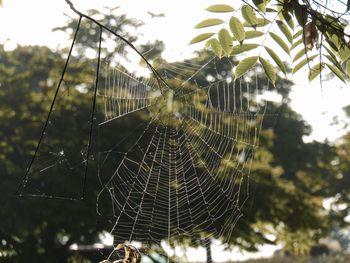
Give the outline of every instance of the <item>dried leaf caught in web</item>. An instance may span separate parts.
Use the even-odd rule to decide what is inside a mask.
[[[304,35],[304,41],[306,48],[310,50],[314,48],[316,45],[316,48],[319,48],[319,35],[318,31],[314,22],[313,21],[308,23],[304,26],[304,32],[303,37]]]
[[[138,249],[131,245],[119,244],[113,249],[113,250],[110,254],[107,259],[100,262],[101,263],[140,263],[141,261],[141,255]],[[117,260],[112,262],[110,258],[114,255],[114,253],[117,251],[122,249],[124,249],[124,259]]]

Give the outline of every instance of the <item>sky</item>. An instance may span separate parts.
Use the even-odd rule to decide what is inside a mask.
[[[175,60],[190,56],[194,50],[200,49],[202,45],[188,45],[191,39],[199,33],[194,27],[198,22],[211,16],[203,9],[218,1],[212,0],[131,0],[71,0],[79,11],[84,11],[91,9],[100,9],[105,6],[120,6],[120,14],[125,13],[131,18],[136,18],[144,21],[145,25],[141,27],[139,41],[143,43],[158,39],[163,40],[167,48],[163,55],[168,60]],[[64,0],[3,0],[3,6],[0,10],[0,43],[5,45],[7,50],[14,49],[17,44],[26,45],[46,45],[53,49],[63,46],[67,38],[64,33],[52,32],[52,28],[65,25],[66,19],[64,13],[75,16]],[[322,88],[317,80],[310,83],[307,80],[307,73],[305,69],[291,78],[295,83],[291,96],[293,108],[302,115],[305,120],[312,125],[314,132],[307,140],[323,140],[327,138],[333,140],[342,134],[340,126],[330,126],[334,116],[338,116],[340,119],[344,118],[341,108],[349,104],[350,90],[345,84],[335,79],[324,82]],[[244,259],[253,255],[245,253],[222,251],[222,246],[215,243],[213,247],[213,260],[235,260]],[[198,255],[194,260],[203,260],[204,251],[188,251],[188,255]],[[254,256],[269,256],[274,249],[270,247],[265,247],[260,254]],[[166,18],[151,18],[147,11],[154,13],[164,13]],[[232,3],[233,1],[223,0],[219,3]]]
[[[163,40],[167,46],[163,55],[167,60],[171,61],[190,56],[194,50],[202,48],[202,44],[188,45],[189,41],[200,32],[193,26],[203,19],[208,18],[212,15],[203,9],[214,3],[214,0],[193,0],[189,1],[181,0],[174,1],[168,0],[149,0],[145,1],[135,0],[73,0],[74,5],[81,11],[85,11],[89,9],[101,9],[106,6],[120,6],[120,13],[125,13],[130,17],[144,21],[145,25],[140,28],[139,42],[158,39]],[[64,33],[52,32],[52,28],[64,25],[66,21],[64,13],[75,16],[64,0],[54,0],[50,1],[40,0],[4,0],[3,8],[0,9],[0,43],[5,43],[6,49],[13,49],[17,43],[24,45],[46,45],[54,49],[62,46],[67,37]],[[325,139],[334,140],[344,133],[340,125],[336,126],[330,124],[335,116],[345,119],[341,108],[347,105],[350,97],[350,91],[345,84],[335,79],[324,82],[322,89],[318,80],[308,83],[306,68],[294,76],[289,76],[295,83],[291,94],[292,106],[313,127],[314,133],[307,140],[317,140],[321,141]],[[166,18],[151,18],[147,11],[157,14],[164,13]],[[223,0],[219,3],[232,3],[232,1]]]

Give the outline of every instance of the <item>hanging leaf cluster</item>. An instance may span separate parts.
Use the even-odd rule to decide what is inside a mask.
[[[275,2],[268,0],[253,0],[251,1],[242,1],[240,7],[223,4],[215,4],[210,6],[205,10],[220,17],[206,19],[198,23],[195,27],[199,29],[208,31],[208,28],[217,28],[208,32],[204,32],[193,38],[189,44],[193,44],[205,41],[205,46],[213,51],[218,57],[244,55],[235,68],[235,78],[241,77],[250,69],[259,64],[270,81],[275,84],[278,71],[286,75],[290,72],[285,63],[291,64],[291,73],[294,74],[304,67],[308,69],[310,81],[318,77],[324,69],[345,82],[350,78],[350,39],[345,32],[346,23],[340,19],[317,9],[301,1],[283,0]],[[222,19],[228,15],[229,19]],[[346,7],[345,13],[350,10]]]

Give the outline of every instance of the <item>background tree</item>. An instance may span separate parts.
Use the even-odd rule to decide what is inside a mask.
[[[63,56],[67,54],[65,50],[55,53],[45,47],[17,47],[14,51],[6,52],[1,45],[1,89],[0,94],[1,130],[0,134],[2,147],[0,159],[1,176],[5,183],[1,185],[1,202],[3,209],[0,215],[1,226],[0,237],[2,244],[1,251],[2,255],[12,255],[11,262],[33,261],[38,262],[66,262],[69,256],[73,254],[69,248],[73,243],[90,244],[99,241],[98,234],[110,226],[96,214],[95,209],[98,180],[96,176],[91,179],[86,187],[89,194],[84,202],[75,202],[41,199],[24,199],[15,197],[26,167],[33,153],[52,99],[54,88],[57,84],[64,62]],[[79,149],[83,149],[80,134],[85,134],[91,107],[90,93],[85,91],[90,89],[94,69],[95,59],[86,58],[81,44],[78,48],[83,51],[73,58],[73,66],[68,69],[69,73],[65,81],[62,93],[56,106],[54,127],[49,127],[51,150],[62,147],[65,140],[69,137],[70,148],[79,154]],[[56,176],[61,172],[57,168],[49,178],[35,178],[33,185],[41,185],[37,182],[42,179],[45,186],[54,186],[54,191],[64,193],[68,196],[74,194],[79,194],[81,189],[78,170],[74,181],[68,179],[70,173],[62,177]],[[79,35],[79,39],[85,46],[96,45],[95,29],[87,30],[91,25],[83,23],[84,32],[89,36]],[[107,18],[110,23],[122,21],[124,26],[130,25],[137,26],[137,22],[110,14]],[[117,137],[124,138],[131,129],[129,125],[135,126],[132,121],[123,125],[126,129],[120,129]],[[58,152],[51,152],[49,158],[60,158]],[[71,21],[66,29],[71,25],[76,25],[76,21]],[[118,22],[118,30],[122,29]]]
[[[335,195],[338,191],[333,184],[336,177],[330,164],[335,157],[335,150],[329,144],[316,142],[304,143],[303,137],[310,134],[311,128],[290,107],[287,98],[292,82],[281,79],[277,79],[276,84],[279,88],[273,91],[281,94],[281,103],[269,102],[266,115],[260,137],[260,145],[253,160],[250,192],[253,197],[248,201],[250,205],[243,206],[243,218],[234,229],[231,243],[249,250],[256,250],[259,244],[281,242],[285,244],[286,251],[295,254],[307,254],[311,246],[316,243],[319,238],[327,233],[329,224],[327,214],[322,204],[323,199]],[[222,58],[215,66],[202,69],[200,77],[196,78],[192,81],[204,87],[210,84],[209,79],[214,83],[229,76],[237,62],[233,59]],[[204,52],[190,61],[195,64],[205,64],[210,57]],[[277,236],[277,240],[269,240],[265,235],[273,233]],[[264,76],[258,76],[258,83],[264,83]],[[255,80],[248,84],[255,90],[254,84]],[[265,93],[266,89],[261,86],[261,92]],[[271,85],[267,90],[274,90]],[[176,74],[175,78],[182,78]],[[296,242],[299,238],[300,242]]]
[[[98,232],[108,229],[109,225],[96,215],[94,208],[96,201],[94,193],[98,184],[96,177],[90,176],[88,182],[88,198],[85,203],[55,201],[51,200],[28,200],[14,199],[12,195],[30,156],[40,130],[40,125],[50,101],[48,97],[50,87],[47,83],[50,75],[54,78],[62,64],[60,56],[54,54],[45,48],[20,48],[14,51],[2,53],[3,71],[1,83],[6,87],[14,87],[3,89],[2,97],[2,125],[1,129],[4,148],[1,164],[3,168],[5,181],[2,200],[6,200],[2,214],[3,237],[8,247],[14,249],[20,258],[35,258],[39,262],[47,257],[61,259],[67,257],[67,247],[73,243],[88,243],[96,239]],[[327,217],[319,215],[322,210],[321,199],[332,194],[330,183],[334,181],[321,167],[333,156],[328,150],[322,152],[321,148],[330,149],[329,146],[318,143],[306,144],[301,139],[310,129],[284,104],[277,123],[268,118],[262,133],[261,146],[257,152],[252,172],[255,189],[251,191],[254,195],[250,206],[245,206],[244,217],[235,229],[230,241],[231,245],[238,245],[246,249],[255,250],[258,244],[275,241],[267,239],[265,235],[270,232],[269,224],[277,229],[282,223],[286,225],[279,232],[278,240],[284,240],[289,233],[318,233],[305,236],[313,243],[327,228]],[[78,128],[85,126],[89,111],[89,99],[71,87],[69,100],[64,103],[66,111],[62,113],[62,125],[66,125],[71,121],[68,115],[80,112],[77,125],[73,125],[79,134],[84,132]],[[118,136],[121,140],[131,128],[141,121],[136,115],[122,126],[118,126]],[[66,181],[58,181],[56,186],[60,192],[75,192],[79,189],[70,184],[71,188],[67,187]],[[67,138],[71,135],[68,130],[56,126],[58,133],[55,140],[57,144],[65,144],[58,138]],[[53,66],[49,72],[39,69],[46,66],[42,61],[47,61]],[[34,62],[25,64],[30,67],[19,68],[14,65],[23,65],[22,59]],[[84,78],[84,66],[74,78]],[[299,152],[295,160],[290,160],[291,152]],[[226,69],[230,72],[232,64],[218,66]],[[329,187],[326,194],[318,189],[325,189],[324,184]],[[322,171],[327,176],[320,178],[316,176]],[[10,118],[12,111],[19,118]],[[106,136],[108,144],[108,138],[115,138],[115,134]],[[207,81],[204,79],[196,79],[198,83]],[[42,255],[33,253],[37,250],[42,251]],[[69,137],[72,144],[80,145]],[[256,232],[257,227],[265,225],[260,230]],[[28,205],[32,206],[31,210],[25,209]],[[215,75],[216,71],[205,73]],[[119,147],[127,149],[127,144]],[[290,133],[291,126],[296,129]],[[310,182],[315,190],[311,191]],[[221,63],[225,64],[225,58]],[[61,133],[66,130],[67,134]]]

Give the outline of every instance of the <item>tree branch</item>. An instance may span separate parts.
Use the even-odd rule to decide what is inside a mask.
[[[83,17],[91,21],[99,26],[103,29],[122,40],[123,41],[137,53],[143,60],[144,61],[155,76],[156,78],[161,91],[162,91],[162,85],[160,84],[164,84],[166,87],[170,88],[166,81],[163,78],[158,72],[150,63],[144,55],[128,40],[122,36],[94,19],[87,15],[79,11],[74,7],[73,3],[69,0],[65,0],[66,2],[70,7],[72,11],[73,11],[81,17]]]

